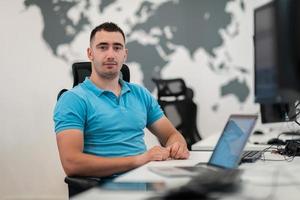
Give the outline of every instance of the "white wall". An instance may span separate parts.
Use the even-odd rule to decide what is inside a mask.
[[[60,164],[53,127],[52,116],[52,112],[56,99],[57,92],[62,88],[71,84],[71,78],[68,77],[69,70],[62,61],[53,57],[50,53],[47,46],[43,43],[41,37],[42,23],[38,9],[33,9],[29,12],[25,12],[21,1],[6,1],[0,1],[1,35],[1,62],[0,73],[2,76],[0,80],[1,96],[0,101],[1,109],[0,121],[1,126],[0,155],[0,175],[1,179],[0,184],[0,199],[10,198],[15,199],[28,199],[50,197],[54,199],[67,198],[67,189],[65,184],[63,183],[64,173]]]
[[[17,0],[1,0],[0,5],[0,42],[1,46],[0,50],[1,60],[0,72],[1,76],[0,81],[1,94],[0,103],[0,119],[1,129],[0,152],[0,199],[67,199],[67,188],[63,182],[64,174],[59,159],[53,127],[52,113],[56,100],[56,96],[59,90],[66,87],[71,87],[70,64],[52,55],[48,47],[41,37],[43,25],[39,9],[31,6],[29,10],[24,10],[23,1]],[[197,85],[206,85],[205,81],[210,76],[217,79],[207,68],[192,68],[188,73],[179,66],[170,70],[166,68],[164,72],[166,77],[176,76],[180,75],[192,81],[188,83],[196,90],[196,100],[201,110],[198,122],[201,126],[202,133],[207,137],[211,131],[219,130],[229,113],[236,109],[242,112],[257,112],[257,106],[253,104],[253,91],[242,109],[237,109],[236,100],[231,97],[226,98],[223,103],[234,106],[222,107],[217,118],[214,119],[209,110],[205,110],[213,99],[219,98],[212,92],[206,92],[202,89],[198,89]],[[251,38],[248,38],[246,44],[247,52],[235,47],[246,41],[238,41],[228,44],[228,48],[241,64],[246,64],[250,69],[253,65]],[[250,37],[252,33],[252,11],[243,16],[242,33]],[[247,10],[267,1],[254,0],[246,2]],[[201,82],[196,82],[195,74],[199,74],[202,79],[196,78]],[[133,77],[141,76],[133,70]],[[215,127],[214,121],[222,122]],[[85,49],[82,49],[82,55],[84,55]],[[207,84],[206,90],[211,90]]]

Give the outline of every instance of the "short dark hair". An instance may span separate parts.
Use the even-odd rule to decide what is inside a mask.
[[[91,31],[90,38],[90,43],[94,37],[96,33],[96,32],[104,30],[104,31],[111,32],[120,32],[122,35],[124,39],[124,43],[125,41],[125,35],[122,29],[116,24],[112,22],[107,22],[103,23],[96,27]]]

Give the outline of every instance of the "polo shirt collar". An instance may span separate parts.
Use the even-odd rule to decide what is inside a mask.
[[[119,83],[121,84],[121,95],[126,94],[124,93],[130,92],[130,86],[129,88],[128,83],[121,79],[119,79]]]
[[[106,91],[98,87],[87,77],[86,77],[83,83],[84,86],[86,87],[96,95],[99,96],[103,94]],[[128,83],[127,83],[121,79],[119,79],[119,83],[121,84],[121,95],[126,94],[124,93],[130,92],[130,87],[129,89]]]

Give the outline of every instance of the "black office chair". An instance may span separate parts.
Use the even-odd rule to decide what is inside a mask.
[[[158,102],[165,114],[179,132],[181,132],[187,143],[188,149],[191,150],[191,145],[202,139],[198,131],[197,126],[197,105],[193,101],[193,89],[186,87],[185,83],[183,79],[177,78],[179,79],[152,79],[156,85],[158,90]]]
[[[64,181],[68,184],[68,187],[69,197],[71,197],[88,189],[98,184],[101,180],[101,178],[97,177],[83,177],[73,176],[71,177],[67,176]],[[91,69],[91,63],[89,62],[77,62],[79,63],[75,63],[72,65],[72,69],[73,79],[74,77],[73,87],[84,81],[87,76],[90,76],[92,70]],[[130,74],[129,67],[126,65],[124,63],[121,69],[121,77],[124,81],[129,82],[130,82]],[[62,89],[58,94],[57,99],[58,100],[61,95],[65,92],[69,90],[65,89]]]

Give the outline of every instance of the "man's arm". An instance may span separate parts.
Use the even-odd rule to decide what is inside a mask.
[[[157,146],[151,149],[143,154],[135,156],[122,157],[116,158],[111,158],[101,157],[84,153],[83,152],[83,134],[80,130],[73,129],[69,130],[65,130],[57,134],[57,141],[61,162],[66,174],[69,176],[94,176],[101,177],[108,176],[112,175],[116,173],[124,172],[142,165],[150,161],[157,160],[166,160],[169,156],[169,151],[165,148]]]
[[[171,123],[164,115],[163,117],[158,120],[155,122],[150,126],[148,128],[153,134],[157,136],[159,140],[163,145],[169,149],[171,157],[177,159],[187,159],[189,156],[189,151],[188,151],[186,142],[182,135],[181,135]]]

